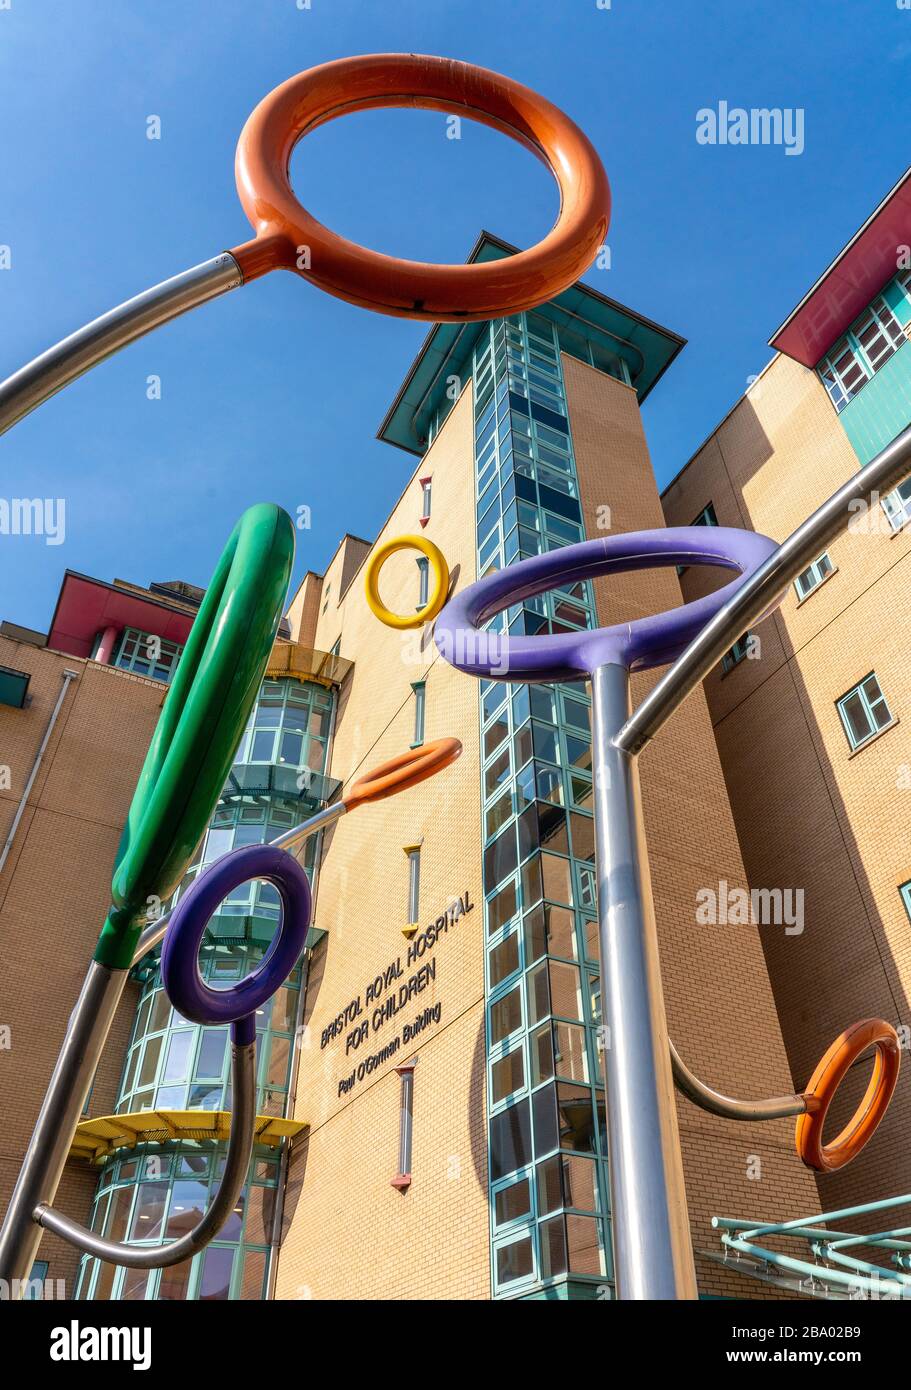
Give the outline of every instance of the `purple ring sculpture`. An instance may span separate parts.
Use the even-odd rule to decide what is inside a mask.
[[[512,682],[549,682],[578,680],[590,676],[598,667],[612,662],[637,671],[673,662],[750,574],[777,549],[777,543],[760,534],[732,528],[695,526],[625,533],[587,541],[540,554],[493,573],[454,596],[436,619],[435,642],[445,660],[466,674]],[[737,580],[700,599],[656,615],[599,629],[532,637],[481,631],[481,625],[500,611],[527,598],[563,585],[615,572],[693,564],[718,566],[739,571]]]
[[[161,969],[164,986],[172,1005],[186,1018],[196,1023],[231,1024],[232,1039],[238,1045],[255,1041],[255,1013],[286,981],[304,949],[311,911],[311,889],[301,864],[285,851],[270,845],[250,845],[227,854],[200,875],[179,902],[170,921],[162,948]],[[269,881],[279,892],[282,912],[279,928],[258,968],[238,984],[225,990],[213,990],[201,979],[197,963],[199,947],[208,923],[228,893],[253,878]]]

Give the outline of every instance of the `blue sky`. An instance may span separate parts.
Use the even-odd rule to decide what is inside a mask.
[[[233,149],[246,116],[266,92],[297,70],[341,55],[398,50],[438,53],[495,68],[536,88],[571,114],[598,147],[612,184],[611,269],[588,275],[595,287],[687,337],[690,343],[645,405],[645,424],[659,483],[671,478],[771,356],[766,339],[906,167],[911,13],[886,0],[617,0],[605,11],[593,0],[313,0],[305,10],[294,0],[147,0],[0,0],[0,246],[10,246],[11,268],[0,272],[0,377],[93,316],[157,281],[247,239],[249,230],[233,189]],[[312,529],[299,532],[297,571],[324,567],[344,530],[374,537],[412,469],[408,456],[374,440],[376,428],[424,336],[426,325],[369,314],[278,273],[204,307],[133,346],[62,393],[2,439],[0,496],[66,499],[66,543],[48,547],[38,538],[0,536],[0,617],[45,630],[65,566],[106,578],[204,582],[243,507],[262,499],[311,510]],[[539,164],[511,141],[470,122],[450,141],[442,114],[396,111],[363,113],[334,122],[300,144],[291,166],[299,198],[335,230],[381,250],[426,260],[463,261],[481,225],[522,246],[543,236],[556,212],[556,188]],[[805,152],[792,158],[780,147],[699,145],[695,113],[722,100],[733,106],[803,109]],[[146,139],[148,116],[160,116],[162,140]],[[161,400],[146,399],[148,376],[161,377]]]

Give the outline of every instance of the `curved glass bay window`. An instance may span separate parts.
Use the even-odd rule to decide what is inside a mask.
[[[236,847],[271,840],[321,806],[332,788],[324,775],[335,701],[333,693],[315,682],[267,679],[239,747],[235,764],[211,822],[172,901],[176,903],[202,869]],[[141,990],[116,1106],[118,1113],[231,1111],[229,1028],[193,1025],[173,1009],[161,984],[158,949],[136,967]],[[259,1299],[264,1297],[279,1176],[279,1151],[257,1144],[247,1185],[236,1210],[215,1241],[192,1260],[169,1270],[146,1272],[120,1269],[83,1257],[77,1297],[85,1299]],[[191,1229],[207,1207],[224,1164],[225,1144],[181,1140],[118,1151],[102,1168],[92,1219],[93,1229],[114,1240],[160,1244]],[[211,922],[199,952],[199,971],[213,989],[228,988],[257,967],[272,939],[280,917],[279,898],[271,884],[249,883],[230,893]],[[295,1028],[305,966],[300,963],[281,989],[257,1013],[257,1114],[279,1117],[287,1114]],[[318,836],[307,841],[302,861],[312,881],[318,852]]]
[[[538,1296],[546,1287],[574,1298],[596,1295],[609,1276],[604,1089],[598,1043],[600,1016],[591,760],[590,701],[585,682],[548,686],[513,686],[492,680],[480,683],[483,805],[492,1285],[495,1297]],[[543,314],[530,313],[485,326],[473,354],[479,574],[585,538],[578,489],[556,325]],[[590,584],[580,582],[509,608],[487,626],[530,635],[583,629],[597,626]]]

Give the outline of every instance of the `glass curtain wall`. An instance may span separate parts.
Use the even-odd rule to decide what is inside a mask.
[[[591,764],[590,699],[585,682],[531,687],[491,681],[480,684],[481,711],[492,1285],[495,1297],[601,1297],[610,1277],[604,1100],[599,1042],[600,1013]],[[484,326],[471,360],[474,401],[479,575],[584,538],[556,324],[542,314],[529,313]],[[591,586],[583,581],[512,607],[487,625],[514,634],[558,633],[597,626]]]

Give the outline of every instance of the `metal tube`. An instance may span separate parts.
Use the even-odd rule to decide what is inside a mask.
[[[324,808],[306,821],[286,831],[268,843],[293,853],[311,836],[337,820],[346,812],[347,808],[344,802],[339,802]],[[141,933],[132,962],[134,966],[164,938],[172,914],[170,910],[149,924]]]
[[[832,1282],[855,1289],[860,1288],[868,1292],[880,1292],[880,1280],[866,1277],[860,1274],[850,1274],[845,1271],[803,1261],[756,1246],[745,1240],[725,1235],[721,1239],[726,1246],[751,1255],[765,1262],[797,1273],[807,1278],[824,1283]]]
[[[911,1203],[911,1194],[908,1194],[832,1211],[796,1218],[788,1222],[778,1223],[762,1223],[748,1228],[743,1220],[720,1217],[712,1217],[712,1227],[741,1231],[746,1238],[767,1234],[785,1234],[796,1228],[814,1227],[820,1222],[837,1220],[887,1209]]]
[[[622,1299],[693,1299],[697,1298],[654,916],[635,760],[613,741],[630,708],[629,672],[621,665],[607,664],[597,668],[592,677],[594,787],[598,890],[602,1018],[607,1028],[605,1052],[612,1228],[618,1296]]]
[[[53,731],[71,681],[77,678],[79,673],[73,670],[65,669],[63,673],[63,685],[59,693],[37,753],[7,836],[0,855],[0,873],[2,871],[13,843],[31,791]]]
[[[0,1232],[0,1278],[12,1286],[14,1280],[27,1280],[43,1234],[33,1215],[41,1202],[53,1202],[77,1124],[129,972],[111,969],[92,961],[67,1027],[66,1033]]]
[[[681,1058],[672,1041],[668,1039],[674,1079],[677,1088],[699,1107],[723,1118],[739,1121],[763,1121],[800,1115],[806,1112],[806,1098],[799,1094],[761,1100],[743,1101],[727,1097],[709,1087],[691,1072]]]
[[[243,275],[233,256],[225,252],[152,287],[109,311],[68,336],[24,366],[0,384],[0,435],[26,415],[98,363],[136,339],[196,306],[243,284]]]
[[[151,1269],[168,1267],[193,1256],[214,1238],[236,1205],[247,1178],[253,1148],[256,1116],[255,1043],[238,1045],[232,1042],[232,1077],[233,1093],[231,1126],[224,1172],[212,1202],[193,1230],[166,1245],[154,1247],[129,1245],[105,1239],[45,1204],[38,1204],[33,1219],[46,1229],[91,1255],[109,1263],[136,1269]]]
[[[766,610],[808,564],[817,559],[827,543],[847,528],[859,503],[869,501],[871,494],[884,495],[911,471],[911,427],[907,428],[866,466],[851,478],[796,530],[740,587],[647,695],[616,736],[617,747],[633,754],[654,738],[667,719],[719,661],[731,644]]]
[[[59,1213],[50,1211],[77,1124],[127,978],[127,972],[110,970],[92,961],[77,1001],[0,1231],[0,1280],[26,1280],[40,1245],[42,1230],[34,1214],[41,1208],[43,1225],[70,1239],[63,1230],[84,1230]],[[289,850],[344,814],[347,808],[341,801],[318,812],[308,820],[277,837],[272,843]],[[164,937],[171,914],[167,912],[143,930],[133,960],[134,965]],[[234,1104],[232,1138],[237,1127],[238,1107]],[[134,1267],[159,1267],[139,1264]]]

